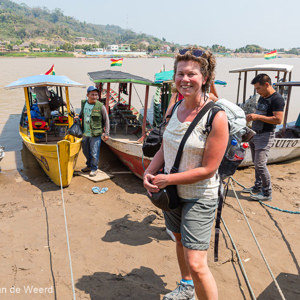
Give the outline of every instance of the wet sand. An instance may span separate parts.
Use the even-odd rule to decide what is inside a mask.
[[[151,204],[147,197],[141,181],[133,175],[124,174],[96,184],[91,181],[79,176],[74,177],[70,186],[63,191],[66,207],[69,237],[76,295],[77,299],[162,299],[164,294],[175,288],[176,282],[180,280],[179,271],[176,261],[175,245],[165,230],[162,213]],[[26,148],[21,150],[21,156],[24,162],[22,169],[9,171],[1,171],[0,176],[0,231],[1,235],[0,252],[0,299],[73,299],[64,220],[61,191],[45,175]],[[269,209],[256,202],[249,201],[248,197],[240,193],[241,188],[236,186],[238,196],[265,256],[287,299],[299,299],[300,291],[300,248],[299,231],[300,223],[299,216]],[[281,299],[261,257],[232,192],[230,191],[223,210],[223,217],[238,248],[250,283],[257,299]],[[213,261],[214,229],[209,253],[209,265],[217,282],[220,299],[251,299],[230,240],[222,224],[221,228],[218,263]],[[299,212],[300,202],[299,172],[300,160],[289,163],[270,165],[274,189],[273,200],[268,204]],[[122,171],[127,170],[104,144],[101,150],[100,170],[108,171]],[[241,169],[235,176],[242,184],[249,186],[253,180],[254,168]],[[108,188],[107,193],[100,195],[92,193],[91,188],[95,185]],[[76,168],[80,169],[85,164],[82,154]],[[31,287],[42,288],[39,290],[30,290]]]

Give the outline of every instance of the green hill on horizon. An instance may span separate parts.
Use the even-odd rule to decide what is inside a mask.
[[[15,43],[24,41],[29,42],[41,40],[45,40],[51,42],[58,40],[64,42],[74,43],[77,37],[94,38],[98,45],[102,47],[111,44],[138,44],[145,41],[153,45],[171,44],[157,38],[143,33],[138,34],[128,29],[124,29],[115,25],[97,25],[79,21],[72,17],[65,16],[61,10],[57,8],[51,11],[46,8],[35,7],[31,8],[25,4],[17,4],[9,0],[0,0],[0,41],[9,41]]]

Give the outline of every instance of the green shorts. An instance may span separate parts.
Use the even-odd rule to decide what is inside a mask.
[[[217,207],[218,199],[209,200],[193,199],[181,199],[181,205],[175,209],[171,211],[163,211],[164,214],[166,227],[171,231],[175,233],[181,233],[181,241],[184,247],[194,250],[207,250],[209,247],[211,235],[211,231],[212,227],[215,217],[215,212]]]

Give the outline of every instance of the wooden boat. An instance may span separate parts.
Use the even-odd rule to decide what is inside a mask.
[[[248,76],[250,81],[259,73],[267,73],[272,78],[269,73],[271,72],[275,73],[276,82],[274,84],[275,89],[283,96],[286,102],[284,116],[283,126],[277,126],[277,129],[275,137],[275,141],[269,152],[268,163],[273,163],[282,162],[300,157],[300,116],[296,122],[287,123],[287,120],[290,107],[291,95],[291,90],[293,86],[298,86],[300,82],[290,82],[291,78],[293,66],[280,64],[263,64],[265,65],[260,65],[232,70],[228,71],[231,73],[239,73],[238,81],[237,96],[236,103],[242,106],[246,112],[251,113],[251,108],[255,108],[256,101],[259,98],[254,88],[253,96],[246,100],[247,82]],[[251,156],[250,149],[248,149],[244,160],[241,166],[248,166],[253,164]],[[243,78],[243,90],[242,103],[240,103],[240,87],[242,76]],[[250,111],[246,111],[249,107]],[[249,75],[250,72],[251,78]]]
[[[68,87],[83,87],[83,85],[77,82],[70,80],[67,76],[45,75],[38,75],[19,79],[5,87],[9,89],[23,88],[25,96],[25,105],[21,117],[19,131],[21,137],[25,145],[34,156],[44,171],[56,185],[65,187],[69,185],[71,181],[79,152],[81,148],[81,138],[76,138],[65,133],[73,123],[73,118],[71,114]],[[44,126],[46,122],[40,121],[43,126],[37,127],[39,122],[33,119],[31,110],[35,102],[31,87],[48,86],[56,89],[56,93],[59,97],[63,98],[63,88],[65,93],[66,111],[64,111],[64,106],[61,106],[57,112],[52,118],[51,123]],[[47,125],[52,125],[52,130],[49,129]]]
[[[101,99],[105,104],[110,117],[111,125],[111,138],[106,142],[109,147],[130,170],[137,176],[142,178],[145,169],[149,164],[151,159],[143,156],[142,149],[143,140],[151,126],[147,120],[147,112],[149,89],[150,86],[155,86],[160,89],[155,94],[154,101],[160,102],[159,105],[158,115],[163,116],[170,100],[171,94],[172,75],[168,74],[158,74],[155,82],[131,74],[115,71],[106,70],[106,71],[88,73],[89,77],[99,89],[103,98]],[[296,136],[287,135],[287,131],[282,130],[277,132],[275,142],[270,152],[268,163],[280,162],[300,157],[300,138]],[[246,101],[245,96],[246,95],[247,77],[248,72],[255,72],[254,76],[259,72],[275,71],[279,82],[275,84],[279,93],[286,95],[286,91],[282,86],[286,80],[291,78],[291,74],[292,66],[282,65],[263,65],[229,71],[232,73],[239,73],[239,82],[241,79],[241,74],[245,72],[244,79],[244,97],[243,104]],[[146,86],[144,106],[144,111],[142,116],[131,104],[131,96],[133,83],[142,84]],[[129,83],[129,94],[127,100],[121,97],[122,87],[124,83]],[[253,164],[251,157],[250,150],[248,149],[242,166],[248,166]],[[283,128],[288,128],[287,120],[290,98],[288,95],[287,100]],[[130,118],[134,119],[136,123],[131,124],[135,131],[128,133]],[[119,88],[117,92],[110,88],[111,83],[119,83]],[[238,95],[239,97],[240,86],[238,86]],[[222,80],[221,85],[225,85]],[[104,89],[104,84],[108,85]],[[154,108],[154,118],[155,116],[155,106]],[[300,119],[297,123],[300,123]]]
[[[143,140],[147,132],[151,127],[150,123],[147,119],[147,115],[149,92],[150,86],[160,86],[149,79],[127,73],[117,71],[105,70],[106,71],[91,72],[87,74],[100,91],[101,97],[101,101],[106,104],[106,108],[109,113],[111,128],[110,133],[110,137],[106,143],[109,147],[128,168],[137,176],[142,178],[145,169],[150,163],[150,158],[143,157],[142,148]],[[138,110],[132,106],[132,93],[134,84],[145,85],[145,97],[142,104],[144,108],[142,115]],[[111,83],[117,83],[119,87],[117,92],[111,89]],[[124,91],[124,86],[129,84],[129,91]],[[124,97],[120,97],[123,90]]]

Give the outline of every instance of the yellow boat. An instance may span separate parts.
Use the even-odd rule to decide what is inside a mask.
[[[64,133],[73,125],[73,118],[70,107],[69,92],[68,87],[84,87],[84,85],[71,80],[66,76],[48,75],[38,75],[19,79],[5,87],[9,89],[24,88],[25,100],[25,105],[21,117],[19,132],[24,143],[29,150],[34,156],[45,172],[56,185],[66,187],[70,184],[76,164],[79,152],[81,148],[81,139]],[[65,93],[65,102],[66,110],[65,112],[63,104],[57,112],[57,114],[51,117],[51,124],[52,130],[49,130],[48,124],[42,120],[39,122],[32,118],[34,101],[33,93],[31,88],[40,86],[48,86],[56,89],[56,94],[61,100],[63,95],[63,89]],[[37,127],[38,123],[44,126]]]

